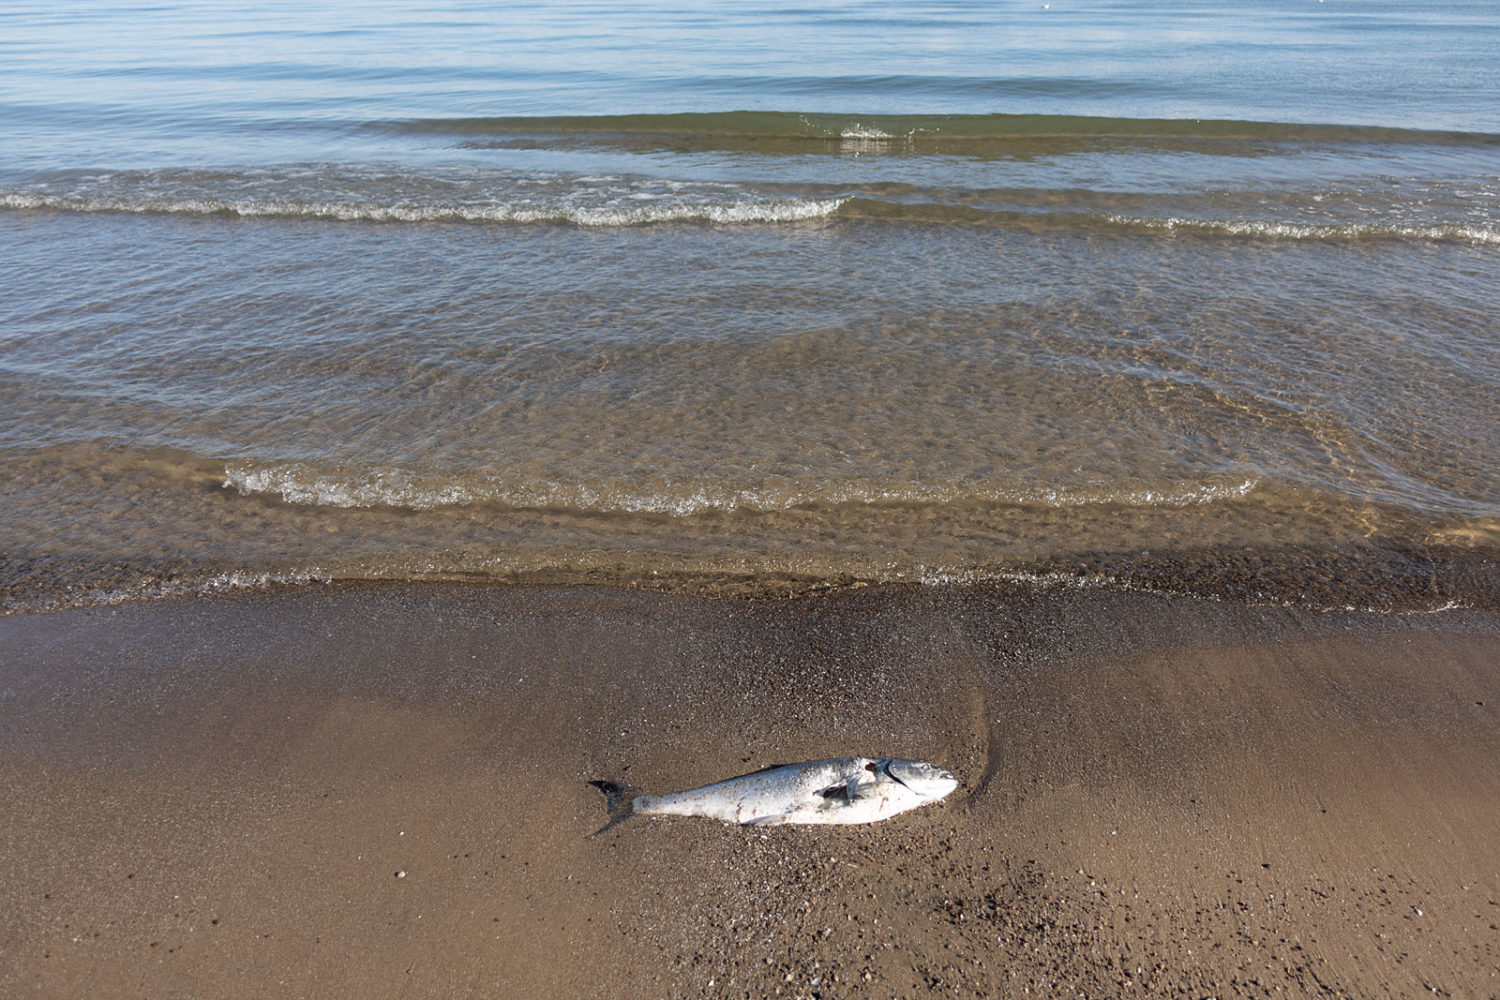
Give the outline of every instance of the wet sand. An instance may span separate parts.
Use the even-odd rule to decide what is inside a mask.
[[[1067,589],[926,588],[853,591],[787,601],[714,600],[606,590],[454,587],[308,588],[0,618],[0,996],[54,997],[969,996],[1002,997],[1500,996],[1500,614],[1459,611],[1409,616],[1325,613]],[[965,784],[948,802],[869,827],[742,829],[694,819],[631,820],[596,838],[606,805],[588,779],[612,779],[649,791],[684,788],[779,762],[855,753],[926,758],[954,768]]]

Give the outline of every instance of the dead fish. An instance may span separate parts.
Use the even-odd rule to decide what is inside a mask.
[[[699,816],[745,825],[814,824],[860,824],[874,822],[942,799],[959,786],[955,775],[930,763],[894,758],[844,757],[775,766],[691,790],[661,795],[631,795],[628,789],[610,782],[590,782],[609,796],[612,820],[604,830],[633,815],[670,815]]]

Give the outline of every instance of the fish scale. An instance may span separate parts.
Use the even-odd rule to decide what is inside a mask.
[[[672,815],[704,817],[744,825],[817,824],[847,825],[874,822],[940,800],[958,786],[958,780],[949,772],[929,763],[892,758],[842,757],[776,766],[682,792],[634,797],[630,812],[635,815]]]

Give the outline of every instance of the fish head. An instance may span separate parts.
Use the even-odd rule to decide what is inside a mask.
[[[880,773],[903,786],[925,803],[942,799],[958,787],[959,781],[952,773],[938,766],[925,762],[893,758],[888,758],[878,762],[877,766]]]

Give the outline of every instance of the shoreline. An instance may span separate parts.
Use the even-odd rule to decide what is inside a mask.
[[[0,993],[52,996],[491,996],[1038,996],[1498,995],[1500,981],[1500,870],[1488,834],[1500,817],[1500,615],[1482,610],[1398,615],[1300,610],[1124,592],[1014,586],[869,587],[789,600],[719,600],[636,591],[422,584],[301,588],[0,617],[1,862]],[[946,803],[867,827],[746,830],[699,819],[633,820],[593,839],[607,812],[590,778],[673,791],[780,762],[854,753],[909,756],[950,766],[964,782]]]
[[[12,556],[12,582],[0,586],[0,616],[45,614],[163,600],[189,600],[305,589],[472,587],[530,590],[593,589],[719,600],[796,600],[869,590],[894,592],[908,587],[1004,592],[1072,588],[1095,594],[1121,592],[1147,596],[1290,608],[1314,613],[1356,611],[1415,615],[1448,610],[1500,611],[1500,550],[1489,544],[1385,544],[1371,546],[1241,545],[1064,553],[990,566],[889,570],[890,576],[868,576],[847,567],[817,574],[778,564],[730,569],[683,564],[670,571],[628,557],[587,559],[506,569],[431,568],[409,576],[390,577],[317,565],[229,570],[152,569],[129,561],[92,566],[80,562],[60,576],[56,559],[29,560]]]

